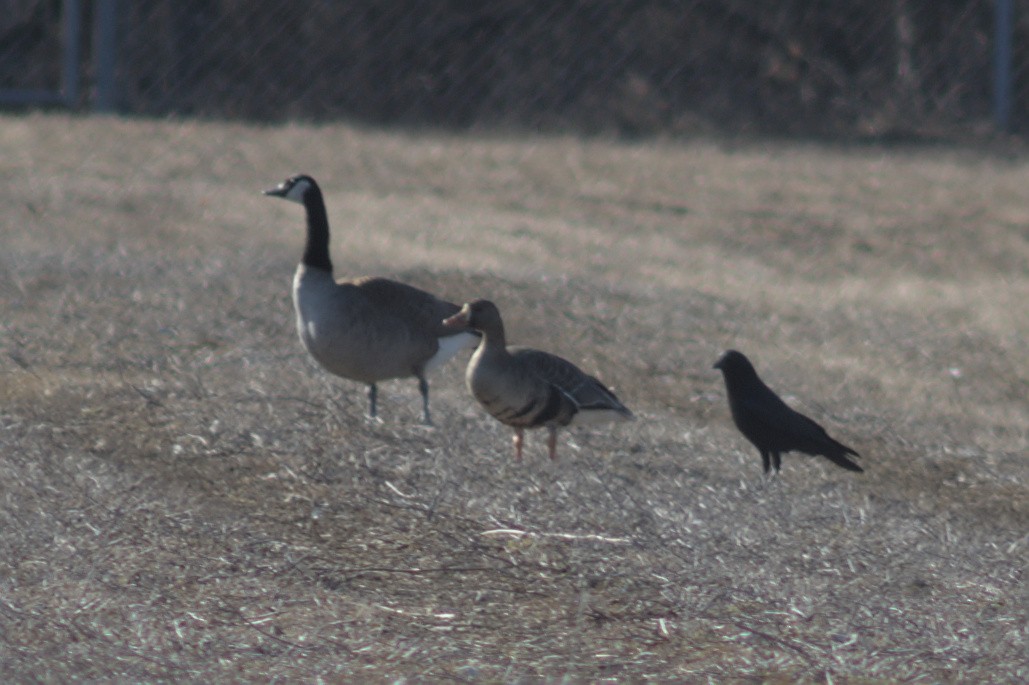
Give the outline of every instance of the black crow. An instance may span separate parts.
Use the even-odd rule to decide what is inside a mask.
[[[849,459],[847,455],[860,456],[857,452],[830,437],[820,425],[786,405],[758,376],[753,366],[746,356],[735,350],[729,350],[713,365],[723,373],[733,421],[739,430],[761,453],[765,474],[772,468],[778,473],[781,467],[781,453],[793,451],[824,456],[840,467],[861,473],[862,468]]]

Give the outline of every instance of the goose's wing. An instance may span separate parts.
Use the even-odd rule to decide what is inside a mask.
[[[553,354],[529,348],[511,348],[510,352],[524,370],[558,391],[574,405],[577,413],[601,412],[605,414],[612,413],[623,418],[632,418],[632,412],[623,405],[616,395],[597,378],[586,373],[568,360]]]
[[[380,277],[363,277],[341,282],[341,285],[351,285],[363,295],[372,310],[400,321],[409,329],[437,338],[453,335],[461,331],[448,330],[442,324],[443,320],[457,313],[460,309],[459,305],[439,298],[419,288],[397,281]]]

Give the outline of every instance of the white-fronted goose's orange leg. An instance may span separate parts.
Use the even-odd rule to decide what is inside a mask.
[[[513,444],[515,448],[515,459],[518,463],[522,461],[522,451],[524,439],[524,430],[519,428],[515,430],[515,434],[513,440]]]
[[[557,428],[552,427],[547,430],[549,430],[548,443],[549,455],[551,460],[557,460],[556,448],[557,432]]]

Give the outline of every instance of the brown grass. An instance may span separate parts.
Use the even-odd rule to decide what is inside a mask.
[[[2,231],[0,257],[0,676],[5,680],[454,680],[463,682],[640,680],[1019,681],[1029,679],[1026,663],[1029,547],[1029,201],[1029,163],[956,150],[831,149],[801,144],[645,143],[388,133],[337,126],[278,127],[31,116],[0,118]],[[547,463],[541,435],[531,435],[524,464],[511,462],[510,432],[484,416],[462,388],[462,358],[432,378],[436,430],[421,428],[414,382],[391,382],[381,389],[383,424],[366,423],[363,388],[328,378],[306,358],[294,337],[287,285],[302,242],[302,210],[258,193],[297,169],[317,175],[327,193],[338,271],[390,274],[458,300],[488,295],[502,307],[512,340],[560,352],[607,380],[642,419],[630,425],[563,433],[558,463]],[[748,352],[770,384],[864,455],[865,475],[855,475],[791,454],[779,480],[764,482],[757,453],[731,428],[714,359],[730,345]]]

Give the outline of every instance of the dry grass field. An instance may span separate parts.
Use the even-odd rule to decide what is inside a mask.
[[[435,682],[1015,682],[1029,679],[1029,157],[949,149],[832,148],[794,143],[653,141],[645,143],[373,131],[343,126],[258,126],[34,115],[0,117],[0,680],[10,682],[120,681]],[[312,173],[326,190],[337,275],[388,274],[458,301],[489,296],[504,312],[510,340],[558,352],[603,378],[640,417],[632,424],[561,432],[558,462],[546,460],[545,434],[528,434],[524,463],[511,460],[510,431],[486,416],[463,389],[464,354],[431,377],[436,429],[422,427],[415,381],[391,381],[380,386],[380,424],[366,421],[364,387],[329,377],[306,357],[295,337],[288,285],[303,242],[303,210],[259,194],[295,170]],[[770,386],[863,455],[864,474],[845,473],[820,459],[790,453],[778,479],[764,479],[758,454],[732,427],[715,359],[729,346],[746,351]]]

